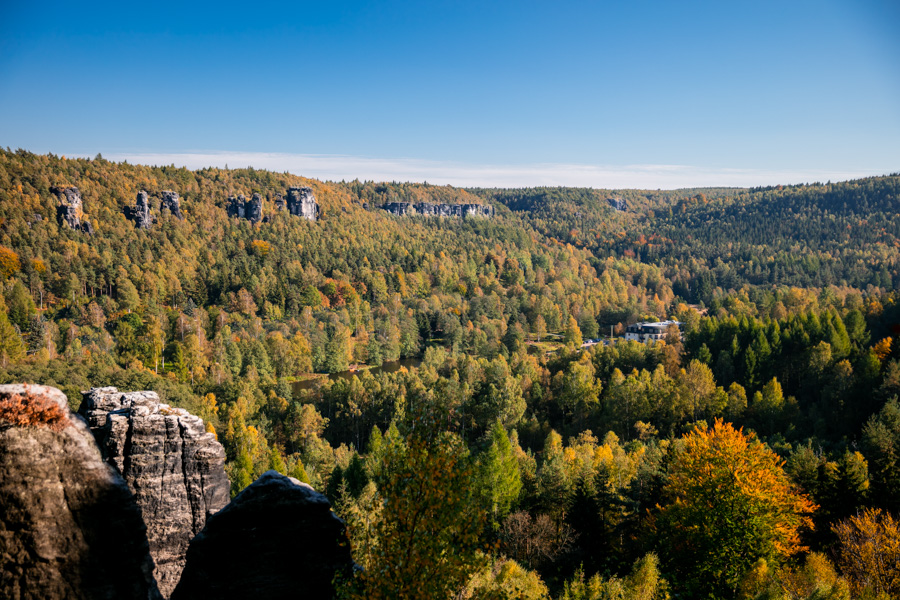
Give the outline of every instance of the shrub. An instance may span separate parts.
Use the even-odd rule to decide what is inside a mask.
[[[54,401],[45,395],[31,392],[26,386],[24,394],[13,394],[0,398],[0,422],[5,422],[18,427],[28,426],[45,427],[54,431],[61,431],[67,424],[67,412]]]

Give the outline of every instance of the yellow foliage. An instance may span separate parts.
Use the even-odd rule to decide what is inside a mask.
[[[891,337],[887,337],[877,342],[873,348],[873,350],[878,358],[882,362],[890,355],[893,341]]]
[[[254,253],[260,256],[264,256],[268,255],[271,250],[271,247],[269,243],[263,240],[254,240],[251,242],[251,246]]]
[[[871,595],[886,595],[894,598],[900,596],[900,522],[887,513],[877,509],[865,509],[862,514],[854,516],[835,525],[832,529],[841,542],[838,551],[838,563],[845,575],[849,578],[854,596]]]
[[[34,258],[36,259],[32,259],[32,267],[35,271],[39,273],[43,273],[47,271],[47,268],[45,263],[43,260]]]
[[[20,270],[21,266],[18,254],[12,250],[6,247],[0,246],[0,276],[5,280]]]

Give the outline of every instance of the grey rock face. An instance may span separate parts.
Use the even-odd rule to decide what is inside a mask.
[[[257,223],[261,222],[263,218],[262,213],[262,199],[259,193],[254,193],[252,197],[245,205],[245,214],[247,219],[253,223]]]
[[[413,211],[411,203],[403,202],[389,202],[381,206],[382,209],[392,214],[403,216],[414,213]]]
[[[83,203],[80,192],[77,187],[71,186],[65,187],[52,187],[51,191],[57,198],[57,218],[61,226],[64,224],[72,229],[82,231],[91,235],[93,234],[93,229],[90,223],[84,218],[83,207]]]
[[[418,203],[398,202],[390,202],[381,206],[382,209],[393,214],[403,216],[415,214],[425,216],[464,217],[494,217],[494,207],[486,204],[439,204],[422,202]]]
[[[43,386],[0,385],[0,404],[23,396],[46,405],[55,404],[64,416],[57,431],[45,425],[14,426],[0,419],[0,597],[12,600],[48,598],[85,599],[139,599],[156,600],[160,597],[152,575],[153,566],[140,510],[122,477],[103,460],[84,421],[69,410],[65,395],[57,389]]]
[[[627,201],[623,199],[615,198],[608,198],[607,201],[615,210],[620,211],[627,211]]]
[[[243,195],[233,196],[228,199],[229,204],[226,208],[227,216],[250,220],[253,223],[258,223],[263,220],[262,211],[262,199],[259,193],[254,193],[253,197],[248,201]]]
[[[317,221],[319,214],[319,208],[312,189],[308,187],[290,187],[287,192],[287,207],[290,214],[303,217],[311,221]]]
[[[146,525],[150,551],[155,564],[154,573],[161,593],[166,597],[172,592],[181,575],[189,542],[204,526],[208,517],[222,508],[229,500],[229,482],[224,470],[225,452],[213,434],[206,432],[203,421],[184,410],[161,404],[155,391],[123,393],[112,387],[92,389],[85,393],[79,412],[85,417],[106,461],[116,468],[134,494]]]
[[[166,190],[160,193],[161,204],[160,209],[168,209],[171,213],[174,216],[180,220],[184,219],[180,206],[180,198],[177,192]]]
[[[150,214],[150,206],[147,192],[142,191],[137,194],[136,203],[134,207],[124,207],[124,213],[127,219],[132,220],[139,229],[150,229],[156,219]]]
[[[226,207],[226,211],[229,217],[235,217],[240,219],[244,219],[246,214],[245,208],[246,200],[245,196],[240,195],[236,197],[234,196],[229,197],[228,202],[228,206]]]
[[[172,600],[257,598],[271,600],[302,598],[332,598],[334,594],[332,583],[336,571],[348,572],[353,566],[344,523],[332,513],[327,498],[307,485],[270,470],[248,487],[227,506],[208,520],[204,529],[192,540],[182,578],[172,596]]]

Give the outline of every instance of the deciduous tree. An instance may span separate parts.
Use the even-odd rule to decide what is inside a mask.
[[[685,593],[695,596],[714,592],[719,595],[734,596],[744,575],[761,557],[774,565],[802,550],[800,529],[812,526],[810,515],[817,507],[794,487],[783,470],[783,461],[751,434],[746,434],[719,420],[708,430],[698,428],[683,438],[683,449],[675,456],[664,492],[669,501],[660,509],[657,522],[671,567]]]

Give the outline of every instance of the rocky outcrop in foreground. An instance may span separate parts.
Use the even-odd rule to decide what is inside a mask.
[[[186,552],[191,539],[204,527],[209,516],[221,509],[228,502],[229,484],[224,468],[225,452],[213,434],[206,432],[203,421],[184,410],[161,404],[155,392],[137,392],[123,393],[112,387],[92,389],[85,393],[79,412],[86,418],[104,458],[121,473],[143,514],[151,554],[155,563],[154,573],[161,593],[167,597],[175,587],[184,568]]]
[[[382,209],[392,214],[403,216],[415,214],[426,216],[465,217],[471,217],[475,216],[488,217],[494,216],[494,206],[483,204],[438,204],[422,202],[417,203],[399,202],[390,202],[381,206]]]
[[[71,186],[65,187],[52,187],[51,191],[57,198],[57,218],[61,226],[64,224],[73,229],[92,235],[94,231],[89,221],[84,218],[83,207],[83,203],[80,192],[77,187]]]
[[[270,470],[239,494],[228,506],[208,520],[204,529],[191,542],[186,566],[179,584],[172,596],[172,600],[262,598],[269,600],[301,598],[333,598],[332,581],[336,572],[351,570],[352,561],[344,523],[332,513],[327,498],[307,485]]]
[[[84,599],[158,599],[159,595],[152,576],[153,567],[140,511],[122,477],[103,460],[84,421],[69,411],[65,395],[57,389],[42,386],[0,385],[0,597],[10,600],[49,598]]]

